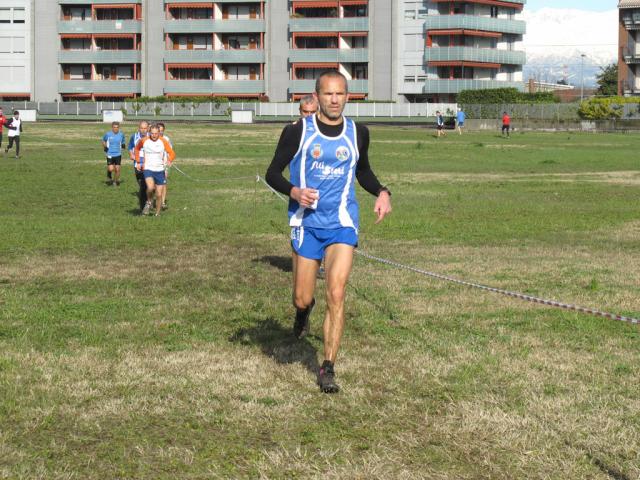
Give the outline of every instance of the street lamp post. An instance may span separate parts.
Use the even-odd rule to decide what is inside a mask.
[[[584,59],[586,56],[586,54],[581,54],[581,94],[580,98],[581,102],[583,101],[584,93]]]

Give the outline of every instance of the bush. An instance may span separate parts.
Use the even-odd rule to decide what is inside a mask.
[[[545,92],[527,93],[521,92],[515,88],[500,88],[498,89],[474,90],[465,90],[460,92],[457,99],[458,103],[463,104],[521,104],[526,103],[530,104],[551,103],[559,102],[552,92]]]
[[[638,107],[640,111],[640,98],[634,97],[608,97],[604,98],[593,98],[583,101],[580,105],[578,112],[579,116],[584,119],[593,120],[620,119],[622,116],[625,104],[639,104]]]

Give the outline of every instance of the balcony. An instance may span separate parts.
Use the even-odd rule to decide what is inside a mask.
[[[164,90],[165,94],[199,94],[203,95],[218,94],[224,94],[228,95],[239,94],[262,94],[265,90],[265,82],[262,80],[166,80]]]
[[[266,4],[266,0],[209,0],[209,1],[205,3],[260,3],[260,1],[265,1]],[[171,5],[172,4],[189,3],[194,3],[194,0],[170,0]]]
[[[425,30],[460,29],[477,30],[509,34],[522,35],[526,33],[526,21],[475,16],[473,15],[434,15],[428,16],[425,20]]]
[[[623,9],[622,17],[622,21],[627,29],[631,30],[635,30],[640,29],[640,11],[636,11],[626,12]]]
[[[640,64],[640,53],[637,48],[625,48],[623,52],[623,56],[625,63],[630,64]]]
[[[78,63],[76,64],[102,63],[115,64],[124,63],[129,64],[142,62],[142,52],[138,50],[63,50],[58,52],[58,63],[71,64]]]
[[[90,93],[113,94],[118,94],[141,93],[141,80],[60,80],[58,83],[58,92],[70,94],[73,93]]]
[[[369,17],[350,17],[348,18],[291,18],[289,22],[289,32],[338,32],[361,31],[369,31]]]
[[[142,33],[142,22],[139,20],[118,20],[84,21],[77,20],[75,21],[58,21],[58,33],[62,34],[77,33],[93,34],[96,33]]]
[[[260,49],[246,50],[234,49],[236,50],[166,50],[164,54],[165,63],[265,63],[265,51]]]
[[[164,29],[165,33],[253,33],[265,31],[265,21],[262,19],[240,20],[221,20],[206,19],[202,20],[165,20]]]
[[[368,62],[368,49],[364,48],[356,49],[289,49],[289,60],[291,63],[306,62],[324,62],[347,63],[364,63]]]
[[[480,62],[485,63],[493,63],[513,65],[524,65],[526,61],[525,56],[525,52],[521,51],[502,50],[486,48],[458,47],[433,47],[431,48],[426,48],[424,58],[426,62],[437,61],[441,62],[454,61]]]
[[[290,93],[312,93],[315,89],[315,80],[289,80],[289,89]],[[368,93],[368,80],[350,80],[348,83],[349,93],[361,93],[363,94]]]
[[[428,79],[424,84],[422,92],[426,94],[432,94],[439,93],[444,94],[448,93],[455,94],[465,90],[479,90],[484,89],[507,88],[511,87],[523,91],[524,89],[524,82],[515,82],[491,80],[456,79]]]

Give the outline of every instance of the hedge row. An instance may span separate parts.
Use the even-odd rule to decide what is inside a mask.
[[[558,101],[553,92],[547,92],[527,93],[521,92],[515,88],[500,88],[498,89],[474,90],[463,90],[458,95],[457,101],[461,104],[529,104],[552,103],[557,103]]]
[[[608,97],[604,98],[592,98],[581,102],[578,112],[581,118],[592,120],[618,119],[623,116],[624,108],[624,104],[637,104],[640,113],[640,98],[636,97]]]

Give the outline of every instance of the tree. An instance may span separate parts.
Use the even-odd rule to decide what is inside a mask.
[[[598,86],[597,93],[599,95],[610,96],[617,95],[618,69],[617,64],[611,64],[605,67],[600,67],[601,72],[596,77]]]

